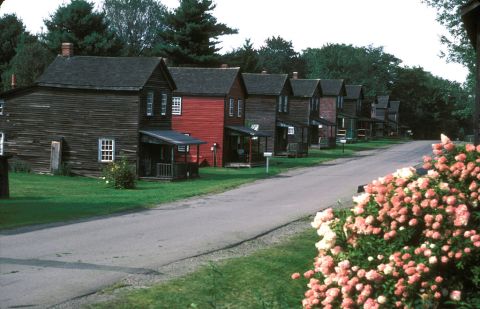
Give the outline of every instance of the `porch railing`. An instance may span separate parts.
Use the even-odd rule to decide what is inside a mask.
[[[187,178],[198,177],[198,163],[177,163],[173,164],[165,163],[156,163],[156,177],[163,179],[176,179]]]

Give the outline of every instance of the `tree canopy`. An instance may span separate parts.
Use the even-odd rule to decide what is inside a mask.
[[[211,0],[180,0],[179,6],[172,11],[168,11],[165,16],[165,30],[159,33],[162,40],[156,47],[155,52],[162,56],[167,57],[174,65],[201,66],[209,66],[218,65],[220,60],[220,56],[217,52],[221,49],[216,46],[220,43],[218,36],[238,33],[236,29],[229,28],[227,25],[218,22],[216,18],[211,13],[215,6]]]
[[[294,49],[291,41],[287,41],[279,36],[273,36],[266,39],[265,44],[258,50],[259,67],[263,70],[265,70],[269,73],[283,73],[290,74],[295,71],[302,75],[303,71],[303,65],[300,60],[299,55]]]
[[[84,0],[72,0],[71,3],[60,6],[50,18],[44,21],[48,31],[42,36],[48,48],[54,53],[58,53],[63,42],[73,43],[76,55],[116,56],[120,53],[122,46],[119,40],[112,31],[110,31],[106,22],[104,13],[96,12],[93,9],[93,4]]]
[[[110,28],[124,44],[124,49],[122,54],[128,56],[137,56],[148,53],[155,44],[159,42],[159,32],[164,30],[163,20],[166,12],[166,7],[156,0],[105,0],[103,8],[105,14],[105,18],[108,23]]]
[[[243,72],[248,72],[253,73],[259,71],[258,56],[258,52],[253,46],[253,44],[250,39],[246,39],[242,46],[239,48],[235,49],[230,52],[226,53],[222,58],[224,62],[233,67],[240,67]]]

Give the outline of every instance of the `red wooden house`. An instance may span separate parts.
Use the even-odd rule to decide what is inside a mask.
[[[172,104],[172,125],[173,129],[188,135],[193,135],[208,143],[200,146],[199,153],[194,149],[184,148],[183,150],[192,159],[199,158],[201,164],[212,166],[250,166],[263,163],[263,153],[260,147],[260,138],[266,138],[265,134],[244,126],[245,122],[245,101],[247,93],[239,68],[202,68],[170,67],[170,71],[177,87],[174,92]]]
[[[326,146],[331,147],[335,147],[336,143],[336,138],[337,132],[336,132],[338,109],[343,108],[344,97],[347,95],[343,78],[342,80],[322,80],[320,81],[323,93],[320,99],[320,117],[329,122],[328,125],[324,125],[319,132],[320,139],[327,141]]]

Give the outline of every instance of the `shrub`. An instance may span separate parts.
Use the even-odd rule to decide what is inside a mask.
[[[31,166],[29,163],[19,159],[14,159],[10,162],[9,163],[9,170],[12,172],[21,172],[30,173],[31,171]]]
[[[131,189],[135,188],[136,182],[136,175],[133,166],[132,167],[124,156],[118,162],[114,162],[110,163],[104,168],[103,173],[103,179],[105,180],[106,184],[117,189]]]
[[[354,197],[354,208],[336,211],[328,209],[318,213],[312,224],[321,239],[316,245],[318,252],[312,268],[303,274],[308,280],[308,288],[302,303],[305,308],[480,308],[480,214],[479,210],[480,178],[480,146],[456,146],[446,137],[442,135],[442,143],[433,145],[434,157],[424,157],[424,167],[429,172],[420,177],[413,168],[405,168],[374,181],[365,187],[365,193]],[[299,273],[294,273],[292,279],[300,278]]]

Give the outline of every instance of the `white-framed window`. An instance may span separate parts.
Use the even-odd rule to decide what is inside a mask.
[[[0,115],[4,115],[4,111],[5,101],[2,99],[0,99]]]
[[[4,144],[5,134],[2,132],[0,132],[0,155],[3,155],[4,153]]]
[[[177,146],[177,148],[178,152],[187,153],[189,152],[189,147],[191,147],[187,145],[185,146]],[[190,133],[183,133],[184,135],[189,136],[190,136]]]
[[[237,117],[242,117],[243,109],[243,101],[242,99],[238,99],[237,104]]]
[[[154,92],[152,91],[148,91],[147,94],[146,112],[146,115],[149,116],[153,116],[154,97]]]
[[[232,117],[234,116],[234,98],[230,98],[229,101],[229,116]]]
[[[256,131],[260,130],[259,129],[259,124],[253,124],[249,127],[252,127],[250,128]]]
[[[288,113],[288,96],[286,95],[280,95],[278,98],[278,112]]]
[[[172,115],[181,115],[182,113],[182,98],[180,97],[173,97],[172,100]]]
[[[343,96],[338,96],[337,99],[337,108],[342,109],[343,109],[343,98],[344,100]]]
[[[98,143],[98,158],[99,162],[113,162],[115,159],[115,141],[114,139],[106,138],[99,138]]]
[[[293,126],[289,126],[288,129],[288,135],[294,135],[295,133],[295,128]]]
[[[161,115],[166,115],[167,113],[167,105],[168,97],[166,93],[162,93],[161,98]]]

